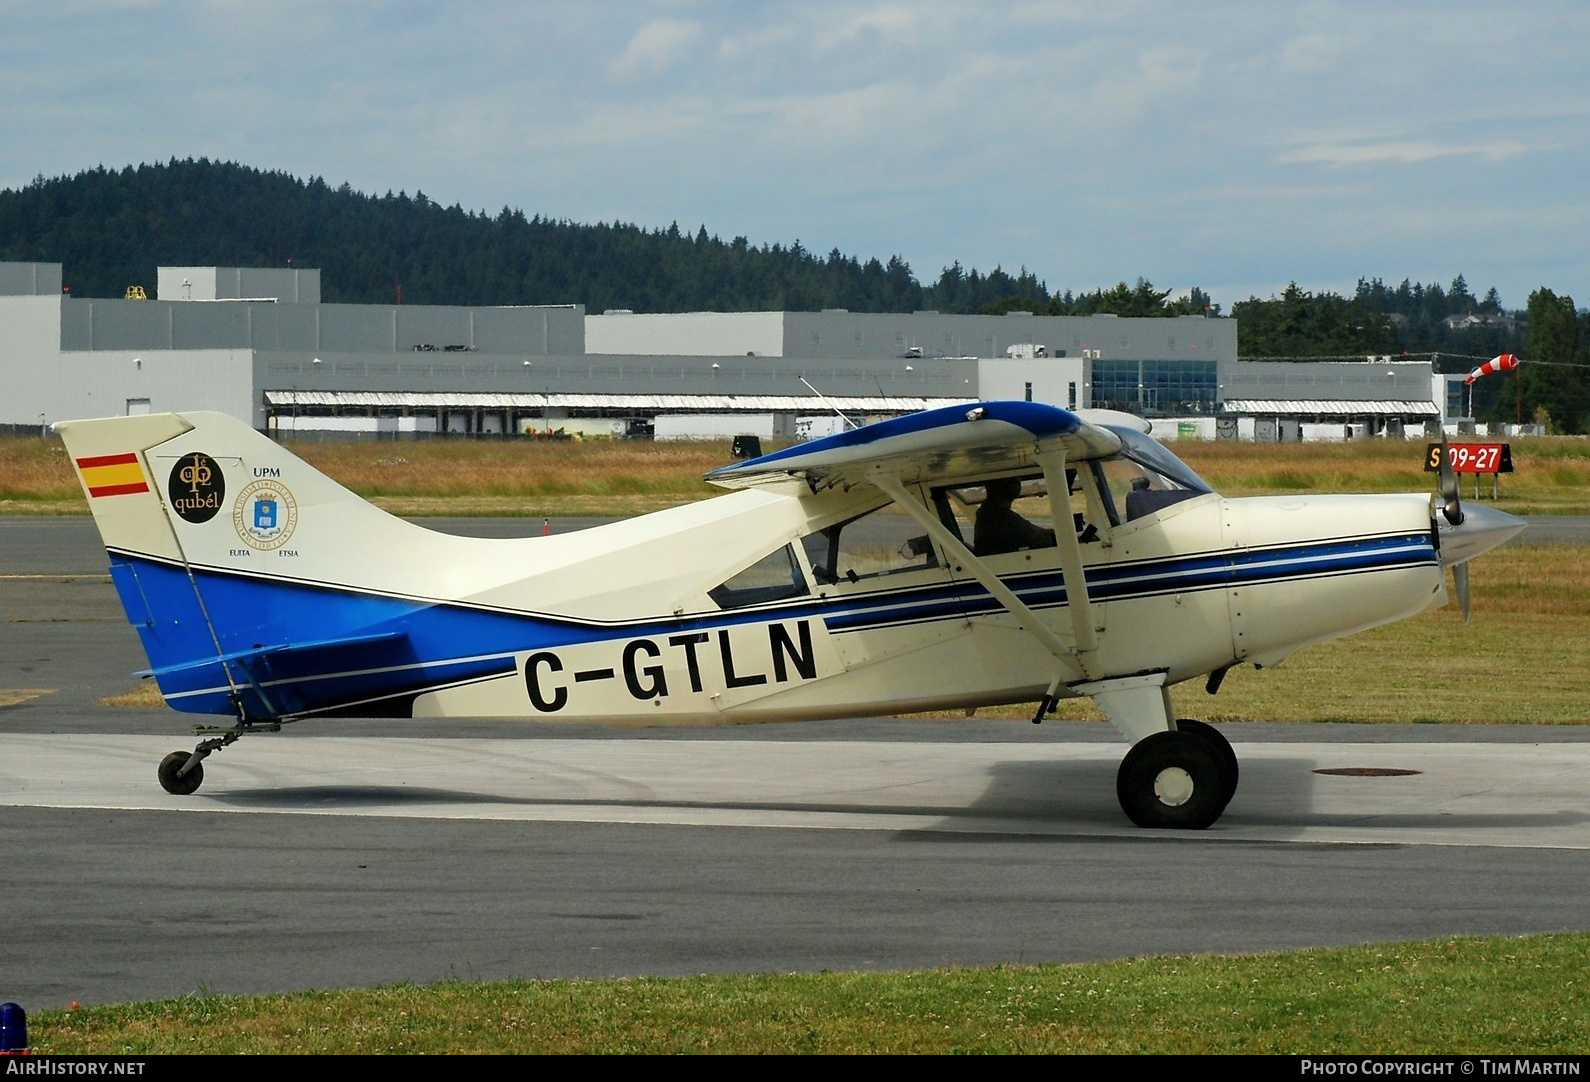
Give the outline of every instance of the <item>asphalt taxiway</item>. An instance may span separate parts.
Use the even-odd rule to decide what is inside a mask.
[[[207,760],[204,788],[186,799],[164,794],[153,775],[161,754],[193,745],[179,714],[98,706],[145,663],[105,576],[103,556],[87,519],[0,519],[0,925],[0,997],[35,1008],[209,992],[254,992],[440,979],[864,969],[1095,959],[1149,953],[1257,950],[1435,936],[1590,929],[1590,727],[1225,725],[1242,759],[1242,788],[1219,824],[1199,834],[1144,833],[1125,823],[1113,796],[1122,746],[1105,725],[882,720],[702,730],[621,730],[481,722],[318,721],[241,742]],[[536,532],[539,523],[449,525],[459,530]]]

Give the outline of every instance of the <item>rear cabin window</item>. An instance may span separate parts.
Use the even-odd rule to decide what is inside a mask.
[[[786,545],[738,573],[708,592],[708,597],[722,609],[731,609],[785,600],[810,595],[810,589],[791,545]]]

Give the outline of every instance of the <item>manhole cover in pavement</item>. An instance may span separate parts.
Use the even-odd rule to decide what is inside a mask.
[[[1415,775],[1422,773],[1420,770],[1393,768],[1367,767],[1341,767],[1339,768],[1322,768],[1312,771],[1318,774],[1360,777],[1391,777]]]

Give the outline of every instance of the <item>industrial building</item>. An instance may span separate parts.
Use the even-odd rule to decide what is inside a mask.
[[[851,313],[846,311],[587,315],[580,305],[524,306],[351,305],[322,303],[317,269],[160,267],[154,299],[82,299],[63,295],[61,264],[0,262],[0,427],[24,430],[66,418],[202,409],[226,412],[268,432],[412,435],[542,433],[684,437],[746,433],[787,440],[829,432],[846,422],[982,398],[1027,398],[1070,407],[1103,406],[1170,421],[1179,432],[1270,439],[1392,431],[1441,421],[1450,395],[1428,362],[1261,364],[1236,361],[1238,324],[1233,319],[1004,316]]]

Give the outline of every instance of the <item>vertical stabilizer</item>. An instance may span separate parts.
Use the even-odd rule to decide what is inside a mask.
[[[53,426],[63,439],[81,483],[97,527],[107,548],[128,550],[170,560],[181,560],[181,551],[159,494],[160,478],[150,467],[150,450],[192,429],[192,425],[173,414],[155,414],[133,417],[61,422]]]

